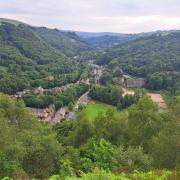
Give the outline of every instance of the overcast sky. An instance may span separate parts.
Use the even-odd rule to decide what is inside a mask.
[[[22,21],[32,25],[41,26],[70,30],[89,31],[94,32],[114,32],[131,33],[152,31],[157,30],[180,29],[180,0],[0,0],[0,17],[14,19]]]

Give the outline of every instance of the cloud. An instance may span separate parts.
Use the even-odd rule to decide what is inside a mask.
[[[153,0],[149,1],[145,0],[30,0],[0,0],[0,16],[2,17],[15,19],[20,20],[32,25],[41,26],[45,26],[53,28],[68,29],[72,29],[84,31],[108,31],[129,33],[146,31],[150,31],[160,29],[180,29],[180,0]]]

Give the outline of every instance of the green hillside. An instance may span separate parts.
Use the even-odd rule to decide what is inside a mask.
[[[73,56],[83,51],[91,50],[92,48],[88,43],[84,42],[73,32],[67,32],[61,31],[57,29],[50,29],[43,27],[31,27],[32,31],[36,33],[45,41],[53,47],[63,52],[67,55]]]
[[[88,37],[82,37],[83,40],[89,44],[90,44],[95,47],[98,48],[109,48],[114,47],[120,44],[122,44],[133,41],[140,38],[144,37],[149,36],[149,33],[141,34],[142,33],[138,34],[118,34],[110,35],[112,34],[108,35],[110,34],[100,36],[90,37],[92,36]]]
[[[0,27],[0,85],[1,83],[0,91],[8,93],[13,93],[22,89],[34,86],[38,86],[40,85],[44,87],[50,87],[63,84],[69,81],[75,81],[78,77],[79,73],[77,64],[70,59],[65,56],[62,52],[54,48],[32,31],[31,27],[21,24],[17,26],[7,23],[3,23]],[[53,81],[49,82],[46,78],[50,75],[55,77]]]
[[[99,48],[91,50],[91,46],[83,42],[73,32],[64,32],[54,29],[33,27],[25,24],[7,20],[0,23],[0,29],[0,179],[7,180],[35,179],[40,180],[46,179],[53,180],[139,180],[163,180],[180,179],[180,160],[179,156],[180,146],[180,32],[158,32],[148,37],[137,39],[122,45],[107,49]],[[147,87],[152,90],[140,89],[130,89],[117,85],[119,79],[125,76],[130,78],[135,77],[146,77]],[[31,91],[20,98],[13,98],[7,94],[14,94],[25,89],[31,90],[40,86],[47,88],[46,91]],[[155,93],[155,99],[145,92],[153,92],[162,93],[168,101],[167,105],[159,95]],[[96,66],[95,63],[101,64],[106,66]],[[52,88],[62,85],[66,85],[60,88]]]
[[[25,24],[25,23],[15,20],[10,19],[0,18],[0,24],[4,22],[7,23],[13,24],[17,26],[17,25],[24,24]]]
[[[148,37],[139,39],[132,42],[127,43],[124,45],[119,46],[109,49],[104,53],[99,56],[97,62],[99,64],[119,64],[124,71],[125,72],[134,76],[146,77],[148,80],[148,87],[152,89],[163,89],[175,87],[179,86],[180,68],[180,34],[179,30],[174,32],[160,32]]]
[[[109,48],[114,47],[118,45],[133,41],[140,38],[147,37],[155,33],[155,32],[140,33],[136,34],[125,34],[121,33],[103,32],[98,32],[100,33],[93,32],[95,33],[89,32],[83,32],[75,31],[76,34],[83,40],[89,44],[97,48]]]

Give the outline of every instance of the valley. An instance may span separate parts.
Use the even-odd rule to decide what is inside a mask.
[[[0,179],[14,180],[28,179],[71,180],[80,179],[85,180],[104,179],[113,180],[120,179],[129,180],[133,179],[142,180],[173,180],[179,178],[179,169],[180,161],[179,156],[180,148],[179,144],[180,130],[180,51],[180,31],[176,30],[170,31],[156,31],[145,33],[124,34],[120,33],[97,33],[60,30],[56,28],[37,27],[16,21],[0,18],[0,149]]]
[[[103,71],[107,70],[104,66],[100,66],[95,64],[92,64],[92,60],[88,61],[86,65],[91,67],[90,76],[86,79],[80,79],[78,80],[74,83],[67,84],[63,86],[50,88],[51,89],[45,89],[40,86],[31,90],[30,89],[26,89],[11,96],[14,99],[18,100],[22,98],[23,100],[24,98],[25,103],[27,102],[28,109],[41,121],[50,123],[53,125],[55,125],[60,122],[66,120],[74,120],[76,117],[77,112],[84,106],[84,108],[87,106],[90,99],[89,95],[90,86],[92,86],[96,84],[100,86],[100,80],[103,73]],[[43,109],[39,108],[41,105],[37,103],[33,105],[28,103],[27,98],[29,96],[34,95],[38,97],[39,96],[46,96],[49,94],[56,95],[64,93],[66,93],[66,89],[68,91],[69,88],[73,88],[73,86],[77,86],[82,83],[83,83],[89,86],[87,89],[88,91],[83,94],[81,94],[74,100],[70,101],[67,105],[68,106],[63,106],[63,103],[59,108],[58,110],[55,104],[50,104],[53,102],[51,101],[48,102],[50,103],[43,107]],[[128,89],[126,88],[132,87],[139,88],[137,87],[142,87],[141,83],[137,83],[138,79],[137,80],[133,77],[126,74],[122,75],[120,82],[123,82],[121,83],[117,82],[118,88],[122,88],[122,97],[131,96],[135,96],[135,93],[136,89]],[[166,105],[161,96],[161,102],[165,104],[164,106],[160,106],[161,110],[163,110],[166,106]],[[152,94],[149,95],[153,97],[157,95],[151,93]],[[155,98],[152,98],[152,100],[158,103]],[[129,81],[128,82],[127,84],[127,80],[132,80],[131,84]],[[107,112],[109,110],[105,108]],[[99,107],[98,109],[97,107],[97,113],[98,111]],[[96,115],[98,114],[94,112]]]

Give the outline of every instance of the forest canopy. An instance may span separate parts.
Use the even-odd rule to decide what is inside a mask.
[[[6,95],[0,94],[0,109],[1,113],[0,118],[0,133],[1,137],[0,144],[0,178],[7,176],[15,178],[29,177],[46,178],[56,174],[62,179],[68,176],[76,177],[80,176],[79,172],[92,173],[96,168],[114,172],[120,172],[124,169],[129,172],[136,170],[146,172],[158,168],[168,168],[172,169],[178,166],[179,162],[179,158],[178,154],[180,149],[178,145],[180,132],[179,121],[180,116],[179,112],[180,104],[179,97],[176,97],[172,106],[167,112],[159,113],[156,104],[152,102],[150,98],[146,96],[141,99],[135,104],[128,109],[129,116],[121,118],[116,117],[113,110],[109,109],[105,115],[100,114],[92,123],[82,111],[75,121],[66,121],[57,125],[53,128],[46,124],[37,121],[25,107],[23,101],[15,101]],[[141,116],[141,122],[139,118]]]

